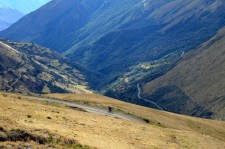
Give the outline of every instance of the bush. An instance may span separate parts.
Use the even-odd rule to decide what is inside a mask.
[[[31,115],[27,115],[27,118],[31,118],[32,116]]]

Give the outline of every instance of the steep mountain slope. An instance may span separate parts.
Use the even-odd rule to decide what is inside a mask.
[[[225,120],[225,69],[225,28],[217,34],[217,35],[207,42],[203,44],[200,48],[187,54],[176,67],[171,70],[165,75],[143,86],[143,96],[152,100],[153,100],[162,106],[167,110],[185,114],[213,118],[221,119]]]
[[[145,1],[135,0],[130,1],[126,0],[122,1],[118,0],[99,0],[94,2],[90,0],[81,0],[83,1],[72,0],[68,2],[61,0],[56,0],[49,3],[37,11],[25,17],[7,30],[1,33],[1,36],[18,41],[31,41],[59,51],[63,52],[71,58],[75,59],[88,67],[100,72],[111,79],[117,78],[119,74],[129,71],[129,67],[145,62],[157,60],[166,56],[179,57],[183,51],[187,51],[199,45],[214,35],[225,23],[224,9],[225,7],[223,2],[219,0],[208,2],[203,0],[195,1],[189,0],[182,4],[180,0],[165,0],[157,1],[149,0]]]
[[[16,10],[8,8],[0,8],[0,31],[1,31],[9,27],[9,26],[17,21],[25,15],[20,12]]]
[[[164,74],[174,66],[177,60],[179,60],[183,54],[191,50],[205,42],[215,35],[217,31],[225,25],[225,3],[220,0],[210,1],[200,0],[196,1],[190,0],[182,1],[184,0],[147,0],[143,1],[137,0],[99,0],[95,1],[89,0],[73,0],[69,1],[61,0],[54,0],[38,10],[28,15],[16,23],[5,31],[0,32],[0,36],[19,41],[32,41],[53,49],[64,54],[70,58],[90,69],[102,74],[102,81],[93,85],[95,89],[100,91],[106,95],[118,98],[127,101],[148,106],[153,106],[148,103],[137,100],[137,84],[148,82]],[[98,77],[93,80],[98,80]]]
[[[98,0],[94,1],[90,0],[73,0],[69,1],[59,0],[54,0],[44,6],[38,10],[26,16],[18,22],[14,24],[11,28],[3,32],[2,35],[5,37],[9,37],[14,40],[19,41],[31,41],[59,51],[65,50],[61,47],[67,45],[70,39],[70,34],[79,29],[89,20],[89,16],[96,10],[101,6],[103,0]]]
[[[89,86],[84,76],[80,71],[80,66],[70,62],[65,58],[54,52],[50,50],[31,43],[18,43],[6,40],[1,40],[0,43],[0,90],[12,91],[30,93],[28,92],[38,93],[61,92],[86,92],[85,87]]]
[[[0,0],[0,8],[6,8],[15,9],[23,13],[23,14],[27,14],[37,9],[48,2],[52,0]]]

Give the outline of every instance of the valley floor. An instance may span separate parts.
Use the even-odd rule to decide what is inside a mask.
[[[218,148],[225,148],[225,122],[195,118],[151,109],[123,102],[102,96],[91,94],[56,94],[44,95],[48,98],[58,98],[56,99],[71,101],[101,108],[106,108],[111,105],[116,110],[121,112],[128,113],[133,116],[143,119],[148,123],[141,123],[88,112],[78,108],[71,108],[60,104],[41,101],[38,101],[29,97],[18,94],[2,93],[0,95],[0,147],[13,146],[32,146],[35,148],[90,148],[123,149],[130,148],[128,149],[144,148],[148,149],[155,148]],[[17,139],[16,134],[24,134],[23,130],[27,133],[21,140]],[[6,137],[8,140],[1,139]]]

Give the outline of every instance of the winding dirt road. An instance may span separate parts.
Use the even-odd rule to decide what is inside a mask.
[[[156,103],[147,99],[141,97],[141,93],[140,84],[137,84],[138,92],[137,96],[138,96],[139,99],[144,101],[150,103],[155,106],[160,110],[163,110],[163,108]]]
[[[147,123],[143,120],[138,118],[131,115],[120,112],[115,111],[111,112],[109,112],[105,109],[96,107],[94,107],[87,105],[82,104],[74,102],[62,100],[49,98],[38,97],[34,97],[28,96],[27,98],[35,100],[43,101],[48,102],[57,103],[61,104],[74,108],[79,108],[88,112],[99,114],[107,116],[111,116],[114,117],[128,120],[141,123]]]

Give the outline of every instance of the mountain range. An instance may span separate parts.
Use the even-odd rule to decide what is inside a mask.
[[[0,3],[0,31],[1,31],[7,28],[11,25],[16,22],[20,19],[25,15],[37,9],[46,3],[50,1],[51,0],[28,0],[30,1],[24,0],[15,0],[11,1],[7,0],[1,0]]]
[[[14,23],[24,16],[25,15],[20,12],[14,9],[6,8],[0,8],[0,31],[5,29],[10,26],[10,25]]]
[[[204,82],[208,79],[212,80],[214,68],[205,70],[205,59],[201,59],[201,65],[197,63],[196,58],[203,57],[202,53],[209,51],[206,56],[211,60],[211,55],[216,56],[219,52],[215,47],[223,51],[223,48],[219,46],[223,38],[223,31],[217,32],[225,26],[225,3],[220,0],[209,1],[201,0],[186,0],[185,2],[181,0],[158,0],[160,1],[148,0],[143,1],[137,0],[72,0],[68,1],[62,0],[55,0],[48,3],[36,11],[32,12],[24,17],[7,29],[0,32],[0,37],[9,39],[18,42],[33,42],[54,50],[62,54],[74,62],[78,63],[85,71],[81,72],[86,78],[90,88],[105,95],[133,103],[156,108],[152,103],[141,100],[138,96],[138,85],[141,84],[141,91],[140,95],[145,99],[154,101],[166,110],[189,115],[211,118],[224,119],[223,112],[224,108],[218,105],[224,105],[223,94],[223,87],[220,88],[219,84],[215,84],[214,90],[210,84],[201,86],[199,82]],[[222,73],[223,57],[220,57],[221,65],[216,65],[215,70],[218,74]],[[216,64],[216,60],[212,61],[207,61],[210,66]],[[200,67],[198,69],[192,69],[192,65]],[[213,91],[219,88],[221,94]],[[201,74],[192,75],[197,70]],[[202,86],[207,88],[202,91]],[[184,67],[182,63],[188,63]],[[184,74],[189,73],[187,78]],[[218,76],[216,82],[221,78]]]
[[[26,0],[0,0],[0,8],[7,8],[14,9],[24,14],[27,14],[37,9],[48,2],[52,0],[28,0],[30,1]]]
[[[162,0],[158,2],[150,0],[146,1],[132,0],[126,0],[122,1],[116,0],[99,0],[95,1],[87,0],[80,0],[82,1],[72,0],[66,3],[62,0],[56,0],[51,2],[34,12],[26,16],[22,19],[6,30],[0,33],[1,37],[8,38],[17,41],[27,41],[34,42],[62,53],[72,59],[87,67],[105,75],[105,81],[99,85],[99,89],[112,86],[112,82],[119,84],[124,83],[119,80],[127,79],[119,76],[126,76],[126,72],[131,72],[137,67],[141,64],[152,63],[157,63],[157,66],[161,66],[173,64],[173,60],[180,58],[181,54],[195,48],[215,35],[220,28],[225,25],[224,9],[224,3],[219,0],[206,3],[205,0],[194,1],[189,0],[181,5],[180,0]],[[128,82],[137,81],[137,77],[130,76]],[[144,79],[144,76],[139,77]]]
[[[225,27],[225,1],[219,0],[103,0],[0,0],[0,148],[39,148],[114,149],[146,149],[153,148],[216,149],[225,148]]]

